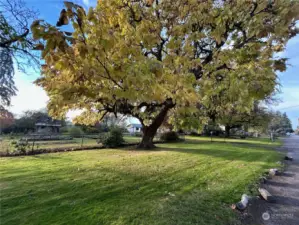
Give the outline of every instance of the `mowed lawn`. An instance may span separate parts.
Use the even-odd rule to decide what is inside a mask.
[[[139,151],[132,149],[107,149],[47,154],[32,156],[4,158],[0,158],[1,216],[0,221],[1,225],[30,224],[38,225],[55,224],[117,224],[121,225],[132,224],[164,224],[168,225],[187,224],[235,224],[236,215],[229,206],[240,199],[243,192],[248,194],[256,190],[255,183],[264,171],[272,167],[278,167],[277,161],[282,158],[274,149],[280,142],[272,143],[265,139],[253,140],[232,140],[216,139],[211,143],[209,138],[188,137],[185,142],[170,144],[158,144],[159,148],[154,151]]]

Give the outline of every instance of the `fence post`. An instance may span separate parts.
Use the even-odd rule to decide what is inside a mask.
[[[84,135],[82,135],[81,143],[81,147],[83,147],[83,143]]]
[[[32,147],[31,151],[33,152],[34,150],[35,140],[33,140]]]

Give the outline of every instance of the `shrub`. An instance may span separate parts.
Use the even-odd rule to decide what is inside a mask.
[[[112,125],[108,127],[108,131],[110,131],[114,129],[118,129],[119,130],[123,133],[124,133],[128,132],[127,128],[123,126],[117,125]]]
[[[89,126],[85,128],[85,133],[90,134],[95,134],[99,133],[99,130],[95,127],[93,127]]]
[[[69,130],[68,127],[61,127],[60,129],[60,133],[68,133]]]
[[[68,133],[69,131],[69,135],[72,137],[76,137],[75,138],[77,137],[81,137],[83,134],[83,132],[81,128],[76,126],[69,128]]]
[[[194,131],[191,131],[190,135],[193,136],[202,136],[200,134]]]
[[[218,125],[208,124],[209,125],[205,125],[203,131],[203,135],[206,136],[211,136],[211,132],[213,132],[212,135],[215,136],[219,136],[223,134],[223,132],[219,126]]]
[[[142,137],[143,135],[143,133],[141,132],[138,132],[134,133],[134,136],[138,137]]]
[[[17,144],[17,141],[11,141],[11,145],[13,145],[13,146]]]
[[[31,145],[26,141],[20,141],[16,143],[12,143],[13,147],[14,147],[14,151],[19,152],[23,154],[27,154],[25,153],[30,149]]]
[[[108,134],[104,134],[104,135],[100,137],[100,141],[105,147],[114,148],[120,146],[125,142],[123,137],[123,133],[121,129],[117,128],[114,128],[110,130]]]
[[[247,132],[246,132],[243,130],[238,130],[234,133],[239,136],[240,136],[241,139],[245,139],[248,135]]]
[[[179,137],[179,136],[176,132],[172,131],[168,132],[166,132],[162,134],[160,138],[162,140],[160,141],[169,142],[175,142],[180,140]]]
[[[14,138],[15,140],[15,136],[11,135],[10,134],[9,139],[13,140]]]

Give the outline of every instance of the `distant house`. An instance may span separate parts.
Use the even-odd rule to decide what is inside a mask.
[[[142,125],[140,124],[130,124],[129,126],[128,124],[128,129],[129,133],[133,134],[134,133],[138,133],[142,132]]]
[[[54,120],[47,118],[46,119],[42,119],[35,124],[36,132],[39,133],[59,133],[59,131],[62,125],[60,120]]]

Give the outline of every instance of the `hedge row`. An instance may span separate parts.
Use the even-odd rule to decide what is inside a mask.
[[[66,152],[73,151],[92,150],[100,149],[104,149],[108,148],[100,145],[93,145],[95,146],[71,147],[65,147],[55,148],[41,149],[37,149],[33,151],[27,151],[26,153],[20,152],[0,152],[0,157],[6,157],[25,156],[35,155],[49,153]],[[140,143],[125,143],[120,146],[123,147],[136,146]],[[161,142],[154,142],[157,143],[163,143]]]

